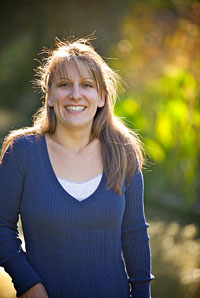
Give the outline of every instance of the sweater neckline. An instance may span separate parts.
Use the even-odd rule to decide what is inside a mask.
[[[39,151],[41,162],[44,166],[43,169],[48,180],[50,184],[54,191],[66,200],[71,203],[78,205],[85,205],[89,204],[94,203],[99,199],[101,198],[101,194],[102,194],[106,187],[106,181],[104,171],[103,169],[101,180],[96,190],[89,196],[83,200],[80,201],[75,198],[66,191],[62,186],[58,180],[51,163],[46,142],[45,135],[44,133],[41,138],[41,151],[39,148]]]

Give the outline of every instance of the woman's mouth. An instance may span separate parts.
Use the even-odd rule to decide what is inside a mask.
[[[65,106],[66,110],[73,112],[79,112],[84,110],[87,108],[84,106],[80,106],[76,105],[78,106]]]

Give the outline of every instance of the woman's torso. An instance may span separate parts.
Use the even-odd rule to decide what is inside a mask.
[[[25,177],[23,195],[21,205],[21,216],[26,246],[26,251],[28,260],[35,270],[41,276],[50,298],[129,298],[129,286],[121,255],[121,227],[125,206],[124,187],[121,197],[111,189],[107,189],[106,178],[104,173],[97,189],[91,196],[80,202],[76,200],[64,190],[56,178],[57,172],[63,169],[61,163],[70,168],[65,178],[86,180],[102,171],[102,164],[98,155],[90,155],[89,151],[77,161],[71,158],[72,163],[65,163],[63,155],[59,163],[54,163],[53,148],[49,150],[45,137],[43,136],[37,140],[33,136],[26,154],[27,166]],[[92,159],[91,166],[95,170],[85,172],[83,168],[86,156]],[[76,169],[80,176],[69,176]],[[94,166],[96,160],[98,167]]]

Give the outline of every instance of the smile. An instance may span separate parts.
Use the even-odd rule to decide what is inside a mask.
[[[86,109],[86,107],[82,106],[66,106],[66,109],[70,111],[82,111]]]

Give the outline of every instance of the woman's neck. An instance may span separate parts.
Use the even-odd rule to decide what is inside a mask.
[[[55,133],[51,135],[51,138],[55,141],[60,145],[71,151],[75,152],[73,153],[77,153],[79,152],[83,149],[94,139],[91,132],[92,131],[80,130],[67,131],[60,128],[58,129],[56,129]]]

